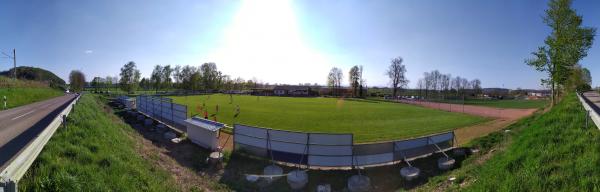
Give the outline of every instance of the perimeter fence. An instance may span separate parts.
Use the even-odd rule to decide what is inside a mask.
[[[453,148],[454,140],[454,132],[449,132],[410,139],[390,141],[378,143],[354,144],[352,134],[307,133],[278,130],[235,124],[234,127],[234,150],[265,158],[269,158],[279,162],[306,166],[315,168],[324,167],[368,167],[395,163],[404,160],[409,160],[430,155],[436,152],[449,150]]]
[[[136,97],[136,105],[137,111],[157,120],[169,125],[182,131],[186,130],[185,120],[187,119],[187,106],[174,103],[171,98],[159,97],[145,95],[141,95]]]

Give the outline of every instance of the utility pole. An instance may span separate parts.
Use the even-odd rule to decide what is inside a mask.
[[[13,70],[14,68],[13,73],[13,80],[16,80],[17,73],[16,70],[17,70],[16,65],[16,49],[13,49],[13,64],[14,66]]]
[[[13,80],[16,80],[17,73],[16,72],[17,68],[16,70],[16,49],[13,49],[13,55],[12,57],[9,55],[3,52],[1,53],[7,57],[4,58],[8,58],[13,60],[13,66],[14,64],[13,71]]]

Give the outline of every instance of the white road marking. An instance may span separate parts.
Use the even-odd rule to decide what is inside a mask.
[[[20,118],[31,113],[35,111],[36,110],[32,110],[26,113],[11,119],[11,120],[15,120]]]

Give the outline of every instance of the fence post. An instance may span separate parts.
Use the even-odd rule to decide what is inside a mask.
[[[306,144],[307,148],[306,155],[306,160],[307,158],[306,165],[307,169],[311,168],[310,167],[309,158],[311,157],[309,156],[310,150],[310,137],[311,133],[307,133],[307,140]]]

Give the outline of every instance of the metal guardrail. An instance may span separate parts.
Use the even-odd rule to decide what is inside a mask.
[[[577,93],[577,95],[584,108],[587,112],[594,123],[599,130],[600,128],[600,114],[597,113],[600,111],[594,110],[599,107],[592,106],[593,104],[592,102],[583,95],[579,93]]]
[[[64,117],[68,116],[77,101],[79,100],[80,96],[79,96],[74,99],[69,104],[61,113],[59,113],[49,125],[32,141],[21,151],[16,158],[11,161],[5,169],[0,172],[0,192],[16,192],[18,189],[17,183],[23,176],[27,171],[39,154],[55,132],[60,126],[64,122]]]

